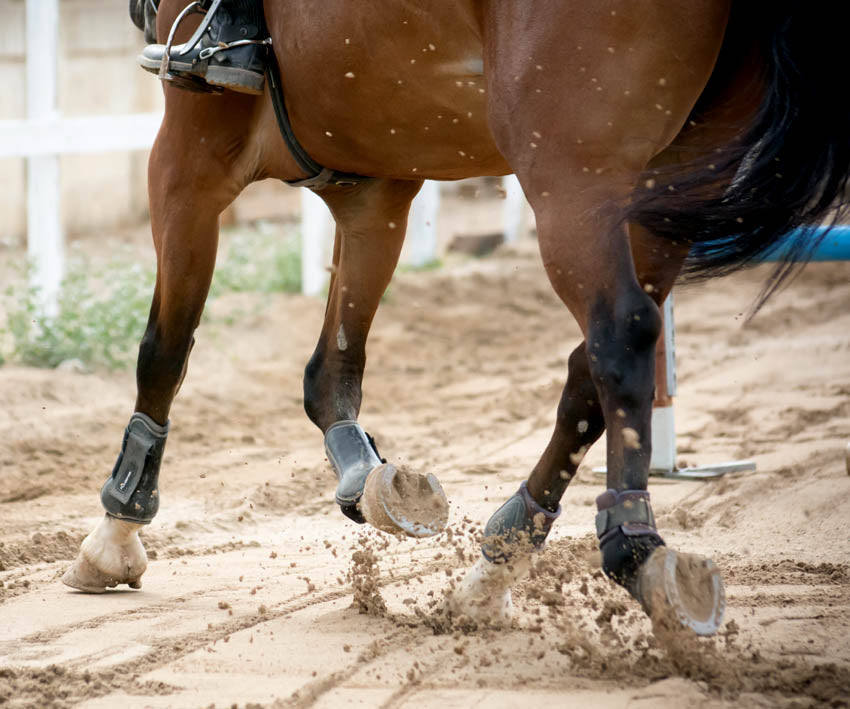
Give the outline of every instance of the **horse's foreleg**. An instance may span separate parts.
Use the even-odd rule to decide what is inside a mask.
[[[382,461],[374,442],[357,422],[361,403],[361,383],[366,360],[365,347],[370,326],[381,298],[394,272],[402,246],[410,203],[421,185],[418,181],[374,180],[352,189],[328,189],[320,193],[334,214],[337,226],[331,284],[323,328],[316,348],[305,370],[304,389],[305,410],[312,421],[323,431],[328,458],[339,480],[335,498],[345,515],[358,522],[368,521],[378,528],[420,536],[436,533],[445,525],[446,501],[434,477],[408,476]],[[387,502],[391,496],[396,504]]]
[[[101,490],[101,500],[106,514],[96,528],[84,541],[78,558],[62,579],[65,584],[81,590],[96,593],[125,582],[136,589],[148,562],[138,534],[139,530],[153,519],[159,508],[159,471],[168,432],[168,414],[185,372],[194,332],[199,322],[214,268],[218,234],[218,215],[232,197],[225,178],[202,189],[189,171],[176,170],[173,159],[159,161],[157,156],[166,151],[172,156],[180,153],[154,149],[150,170],[151,223],[157,254],[157,277],[148,324],[140,346],[137,367],[137,398],[135,410],[126,428],[120,452],[112,473]]]

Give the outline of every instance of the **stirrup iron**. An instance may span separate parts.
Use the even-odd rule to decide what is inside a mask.
[[[169,81],[182,88],[196,92],[211,93],[219,93],[224,92],[222,88],[208,84],[200,79],[171,72],[170,68],[172,49],[178,28],[187,17],[194,14],[203,14],[204,18],[188,42],[181,49],[177,56],[181,56],[189,52],[198,44],[209,27],[223,0],[213,0],[208,10],[204,10],[202,0],[194,0],[181,11],[170,28],[159,70],[158,78],[163,81]]]

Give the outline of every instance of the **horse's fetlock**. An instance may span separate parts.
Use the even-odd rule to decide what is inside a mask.
[[[561,510],[560,504],[555,511],[543,507],[533,499],[527,488],[527,483],[523,481],[519,490],[494,513],[486,524],[483,534],[482,554],[488,561],[498,563],[508,563],[516,553],[539,551],[542,547],[555,520],[560,516]]]
[[[657,530],[647,491],[639,490],[608,490],[597,498],[598,513],[596,517],[597,535],[600,541],[603,571],[610,578],[627,589],[633,596],[637,597],[638,570],[657,547],[665,544]]]

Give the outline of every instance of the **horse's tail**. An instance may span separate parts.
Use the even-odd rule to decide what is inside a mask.
[[[145,12],[144,12],[146,0],[129,0],[129,14],[132,22],[138,29],[144,31],[145,29]]]
[[[637,192],[627,210],[626,217],[671,240],[692,242],[692,247],[682,275],[690,279],[722,275],[754,263],[781,243],[783,258],[759,299],[758,306],[801,264],[806,262],[826,232],[814,229],[827,219],[831,225],[841,216],[850,169],[850,103],[842,100],[842,69],[846,64],[846,45],[843,39],[849,13],[840,2],[834,5],[802,3],[794,1],[759,3],[752,30],[763,35],[764,98],[753,120],[736,142],[711,154],[709,158],[671,171],[645,175],[645,183],[654,187]]]

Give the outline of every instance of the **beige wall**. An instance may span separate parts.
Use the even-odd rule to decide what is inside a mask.
[[[161,89],[156,78],[138,68],[134,59],[144,44],[142,33],[129,20],[126,0],[60,0],[57,103],[62,115],[121,114],[162,110]],[[106,229],[143,220],[146,215],[146,152],[62,156],[61,161],[62,205],[63,222],[68,233]],[[0,120],[24,118],[26,97],[24,41],[25,21],[25,0],[0,0]],[[0,242],[22,244],[25,233],[25,159],[0,159]]]

